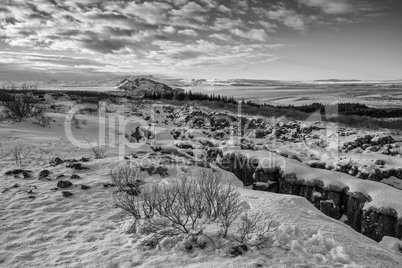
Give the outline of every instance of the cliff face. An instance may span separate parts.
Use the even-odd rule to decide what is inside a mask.
[[[311,203],[325,214],[335,219],[341,219],[355,230],[379,242],[385,236],[389,236],[402,238],[402,220],[393,207],[386,208],[364,207],[366,203],[372,201],[372,197],[366,193],[350,191],[349,187],[340,186],[335,183],[331,185],[326,184],[318,178],[315,180],[304,180],[293,173],[284,172],[280,165],[273,165],[263,168],[261,166],[261,159],[252,157],[239,151],[239,152],[224,153],[219,162],[222,168],[234,173],[247,186],[251,186],[255,190],[294,195],[305,197]]]

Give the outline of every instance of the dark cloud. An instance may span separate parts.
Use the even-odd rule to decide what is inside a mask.
[[[91,37],[78,40],[82,47],[88,49],[92,51],[98,52],[103,54],[114,53],[126,47],[126,46],[130,46],[130,47],[134,46],[134,43],[124,39],[108,38],[101,38],[97,36],[93,36]]]
[[[41,10],[36,5],[31,3],[27,3],[28,6],[34,13],[30,15],[30,18],[36,18],[34,17],[43,18],[51,18],[52,16],[52,14],[48,12]]]
[[[194,59],[199,57],[205,54],[205,53],[198,51],[190,50],[186,50],[184,51],[180,51],[176,53],[170,55],[173,59],[184,60],[190,59]]]

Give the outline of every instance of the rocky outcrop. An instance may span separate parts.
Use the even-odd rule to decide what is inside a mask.
[[[318,179],[313,181],[306,181],[298,179],[294,173],[286,174],[280,168],[275,165],[269,167],[261,168],[260,162],[260,158],[254,158],[242,153],[229,153],[224,154],[219,164],[222,168],[233,173],[243,182],[245,186],[251,186],[256,190],[295,195],[304,197],[325,214],[335,219],[346,218],[348,219],[344,222],[357,231],[379,242],[385,236],[389,236],[402,238],[402,220],[393,209],[381,210],[371,208],[366,210],[364,207],[365,203],[371,201],[371,197],[358,192],[352,192],[346,187],[342,188],[338,186],[324,186],[324,183]]]

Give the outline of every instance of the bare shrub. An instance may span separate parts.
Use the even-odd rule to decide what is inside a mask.
[[[109,175],[113,184],[117,187],[119,191],[123,191],[130,195],[138,195],[139,191],[139,187],[143,181],[145,177],[143,172],[141,172],[140,168],[136,166],[124,166],[110,171]]]
[[[115,113],[117,109],[116,108],[114,104],[107,102],[105,104],[105,112],[108,113]]]
[[[77,118],[76,114],[74,114],[71,119],[71,125],[75,128],[77,129],[81,129],[82,125],[85,125],[86,124],[86,120],[82,120]]]
[[[7,115],[14,121],[18,122],[25,118],[37,115],[40,111],[42,109],[38,102],[40,101],[35,97],[31,94],[12,94],[2,93],[1,100],[6,109]]]
[[[267,242],[271,242],[273,238],[272,233],[278,228],[274,222],[263,217],[262,215],[254,213],[255,214],[244,212],[237,226],[236,235],[230,236],[234,239],[239,243],[254,247],[259,247],[264,246]]]
[[[107,150],[105,146],[100,146],[99,144],[95,146],[91,145],[91,150],[94,155],[95,159],[102,159],[106,158],[108,154],[107,155]]]
[[[240,199],[235,187],[229,184],[224,184],[219,173],[211,171],[197,173],[194,179],[184,176],[168,184],[154,184],[148,187],[142,187],[141,196],[131,196],[125,191],[117,191],[114,195],[115,205],[130,213],[135,219],[133,225],[129,230],[137,230],[139,226],[143,233],[150,235],[151,244],[157,244],[166,237],[175,236],[181,234],[210,237],[204,231],[205,224],[214,224],[222,227],[221,234],[223,238],[227,237],[230,228],[234,222],[244,210],[244,205]],[[121,170],[120,173],[111,173],[112,181],[116,181],[116,177],[128,177],[132,178],[135,176],[125,176],[128,170]],[[117,180],[123,181],[126,186],[126,180]],[[121,172],[124,176],[118,176]]]
[[[32,148],[24,144],[19,142],[12,146],[8,154],[13,157],[14,160],[17,165],[22,166],[24,161],[27,157],[29,157]]]
[[[65,111],[67,108],[67,106],[62,104],[51,104],[48,109],[49,109],[50,112],[57,113],[61,113],[65,112]]]
[[[36,122],[35,123],[42,127],[46,127],[50,126],[50,123],[52,119],[50,118],[52,117],[49,117],[42,113],[43,114],[35,115]]]
[[[141,209],[144,213],[146,210],[146,208],[142,206],[141,200],[137,197],[140,192],[139,188],[143,181],[145,177],[143,172],[141,172],[139,168],[135,166],[127,166],[123,167],[120,167],[114,170],[111,170],[109,174],[112,183],[117,187],[117,191],[113,194],[114,201],[114,205],[128,212],[132,215],[135,220],[135,224],[133,224],[128,233],[136,232],[136,221],[141,219]]]

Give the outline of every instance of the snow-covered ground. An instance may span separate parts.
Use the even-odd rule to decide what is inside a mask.
[[[134,234],[125,234],[125,228],[131,217],[111,204],[113,187],[104,187],[109,181],[109,171],[121,165],[125,165],[127,160],[120,159],[117,155],[118,148],[111,148],[107,158],[82,163],[86,170],[76,170],[69,168],[64,164],[52,167],[47,163],[56,156],[65,159],[79,159],[83,157],[93,157],[89,149],[78,149],[68,141],[64,132],[65,115],[55,113],[50,116],[55,120],[48,129],[33,124],[31,119],[18,123],[0,122],[0,146],[2,153],[15,143],[21,142],[32,147],[31,155],[22,168],[32,170],[32,178],[24,179],[22,175],[6,176],[4,172],[20,167],[14,164],[11,158],[3,155],[0,162],[0,267],[155,267],[339,267],[386,267],[393,268],[402,267],[402,255],[387,243],[380,244],[360,234],[341,222],[326,216],[303,198],[249,190],[241,187],[241,182],[229,174],[227,179],[237,185],[242,199],[247,203],[250,210],[264,215],[280,224],[271,246],[263,249],[253,249],[235,258],[228,255],[225,247],[219,250],[197,249],[191,252],[184,251],[177,247],[172,249],[163,247],[146,250],[139,245],[140,239]],[[77,138],[96,140],[98,127],[96,117],[83,115],[78,117],[87,122],[75,132]],[[384,184],[392,201],[381,199],[382,188],[367,188],[367,192],[374,200],[367,206],[384,206],[395,205],[393,188]],[[326,171],[314,170],[301,163],[293,162],[287,169],[306,179],[314,179],[320,172],[320,177],[326,178]],[[156,124],[160,144],[172,144],[173,140],[168,131],[174,127],[170,122],[166,124]],[[339,186],[346,185],[357,191],[362,191],[359,179],[340,174]],[[60,190],[54,190],[59,180],[71,180],[75,185],[68,189],[74,196],[64,198]],[[50,171],[49,179],[38,179],[39,172],[45,169]],[[140,148],[128,150],[127,154],[142,150],[149,150],[149,143]],[[165,181],[173,178],[177,173],[172,171]],[[158,181],[163,179],[158,175],[153,175],[153,180]],[[80,175],[79,179],[69,179],[74,174]],[[83,190],[81,185],[89,186],[91,189]],[[62,173],[64,177],[57,179]],[[326,179],[330,183],[330,178]]]

